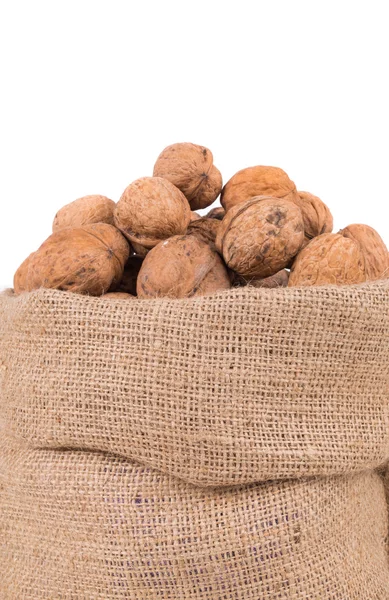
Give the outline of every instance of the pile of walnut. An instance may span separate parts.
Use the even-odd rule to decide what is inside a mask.
[[[117,203],[104,196],[95,195],[82,197],[63,207],[55,216],[52,235],[17,270],[14,280],[15,294],[44,287],[109,298],[153,298],[158,297],[187,298],[245,285],[268,288],[333,284],[352,284],[389,277],[388,250],[378,233],[368,225],[355,224],[333,234],[333,219],[328,207],[316,196],[306,192],[300,192],[281,168],[258,166],[244,169],[235,174],[223,187],[221,173],[213,164],[213,155],[207,148],[189,143],[178,143],[165,148],[154,165],[153,176],[137,179],[128,186]],[[215,202],[221,193],[221,206],[216,206],[204,217],[193,211],[206,208]]]

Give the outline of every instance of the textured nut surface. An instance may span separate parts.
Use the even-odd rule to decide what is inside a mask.
[[[361,224],[352,224],[338,232],[346,238],[354,240],[359,246],[361,250],[364,259],[365,267],[366,280],[374,280],[389,277],[388,262],[388,251],[386,246],[382,239],[376,230],[367,225]]]
[[[80,228],[64,229],[54,233],[42,244],[40,248],[26,259],[15,274],[14,287],[16,293],[33,290],[42,287],[100,296],[121,279],[124,267],[129,255],[129,244],[119,231],[111,225],[99,223]]]
[[[201,239],[206,242],[212,245],[214,249],[216,237],[220,226],[220,221],[206,217],[204,217],[189,224],[187,234],[191,234],[196,235]]]
[[[125,265],[123,275],[117,287],[116,292],[124,292],[136,296],[136,284],[138,275],[143,262],[143,258],[136,256],[131,256]]]
[[[255,196],[271,196],[277,198],[294,201],[299,197],[294,183],[283,170],[277,167],[265,166],[254,166],[239,171],[227,182],[222,191],[221,196],[221,203],[225,210],[229,211],[232,207],[244,202]]]
[[[192,211],[191,212],[190,222],[196,221],[197,220],[201,218],[201,215],[196,212]]]
[[[132,295],[128,293],[122,292],[110,292],[105,294],[101,297],[104,299],[112,299],[116,298],[117,299],[128,300],[135,299],[135,296]]]
[[[225,209],[222,207],[216,207],[207,213],[206,217],[209,218],[216,219],[221,221],[224,217],[226,213]]]
[[[280,271],[269,277],[261,279],[257,279],[249,281],[248,285],[258,288],[272,288],[287,287],[289,279],[289,272],[284,269]]]
[[[162,177],[167,179],[181,190],[189,201],[192,210],[204,208],[212,204],[219,195],[222,188],[222,177],[220,172],[213,164],[213,156],[211,151],[203,146],[190,143],[178,143],[166,147],[159,156],[154,166],[153,176]]]
[[[291,258],[297,254],[304,240],[303,222],[300,209],[291,202],[270,197],[259,196],[251,199],[230,209],[221,223],[216,240],[216,247],[223,256],[228,267],[245,278],[263,278],[271,276],[287,266]]]
[[[294,199],[295,204],[300,208],[303,217],[305,238],[304,245],[307,245],[311,239],[324,233],[331,233],[333,228],[333,217],[327,205],[319,198],[308,192],[300,191],[299,190],[297,198]]]
[[[364,260],[358,244],[354,240],[346,238],[339,234],[327,233],[314,238],[298,255],[292,266],[288,286],[307,286],[331,284],[349,284],[360,283],[366,280],[364,265]]]
[[[191,213],[188,202],[180,190],[167,180],[159,177],[143,177],[131,183],[125,190],[116,206],[114,217],[116,227],[132,242],[139,244],[149,250],[163,240],[175,235],[185,233],[190,221]]]
[[[55,232],[65,228],[76,228],[95,223],[107,223],[113,225],[113,215],[116,204],[113,200],[101,195],[89,195],[77,199],[61,208],[57,213],[54,219],[52,229]]]
[[[149,252],[144,261],[138,276],[137,293],[140,298],[168,297],[175,298],[185,298],[203,295],[230,288],[231,284],[226,268],[218,254],[205,242],[194,235],[186,235],[173,237],[159,244]]]

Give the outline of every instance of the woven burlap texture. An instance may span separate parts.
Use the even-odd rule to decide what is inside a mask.
[[[82,451],[31,450],[0,438],[0,473],[6,473],[1,499],[0,531],[7,544],[0,544],[0,597],[4,600],[103,600],[111,599],[163,600],[387,600],[389,591],[389,570],[384,540],[387,530],[386,506],[381,478],[371,472],[328,478],[317,478],[217,489],[194,486],[112,455]]]
[[[72,447],[113,452],[195,484],[218,486],[304,476],[350,473],[377,466],[389,456],[389,281],[372,285],[307,289],[255,290],[242,289],[197,300],[134,301],[130,304],[43,290],[18,297],[3,295],[0,305],[0,353],[5,371],[2,389],[4,416],[10,431],[36,448]]]
[[[387,600],[389,596],[389,566],[386,552],[387,514],[383,481],[374,471],[389,460],[389,281],[356,286],[276,290],[239,289],[209,297],[189,300],[109,301],[44,290],[16,297],[9,292],[0,296],[0,589],[3,600],[149,599],[200,600]]]

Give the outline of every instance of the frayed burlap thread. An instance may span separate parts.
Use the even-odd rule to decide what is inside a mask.
[[[5,600],[166,600],[385,600],[389,599],[388,522],[383,479],[376,473],[389,459],[389,281],[354,286],[271,290],[239,289],[192,300],[108,301],[44,289],[17,297],[10,292],[0,295],[0,597]]]

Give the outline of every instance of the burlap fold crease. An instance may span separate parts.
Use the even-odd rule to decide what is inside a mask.
[[[389,458],[389,281],[354,286],[269,290],[244,288],[192,300],[107,301],[43,289],[16,297],[10,291],[0,295],[0,599],[7,600],[384,600],[389,599],[388,515],[382,471]]]

